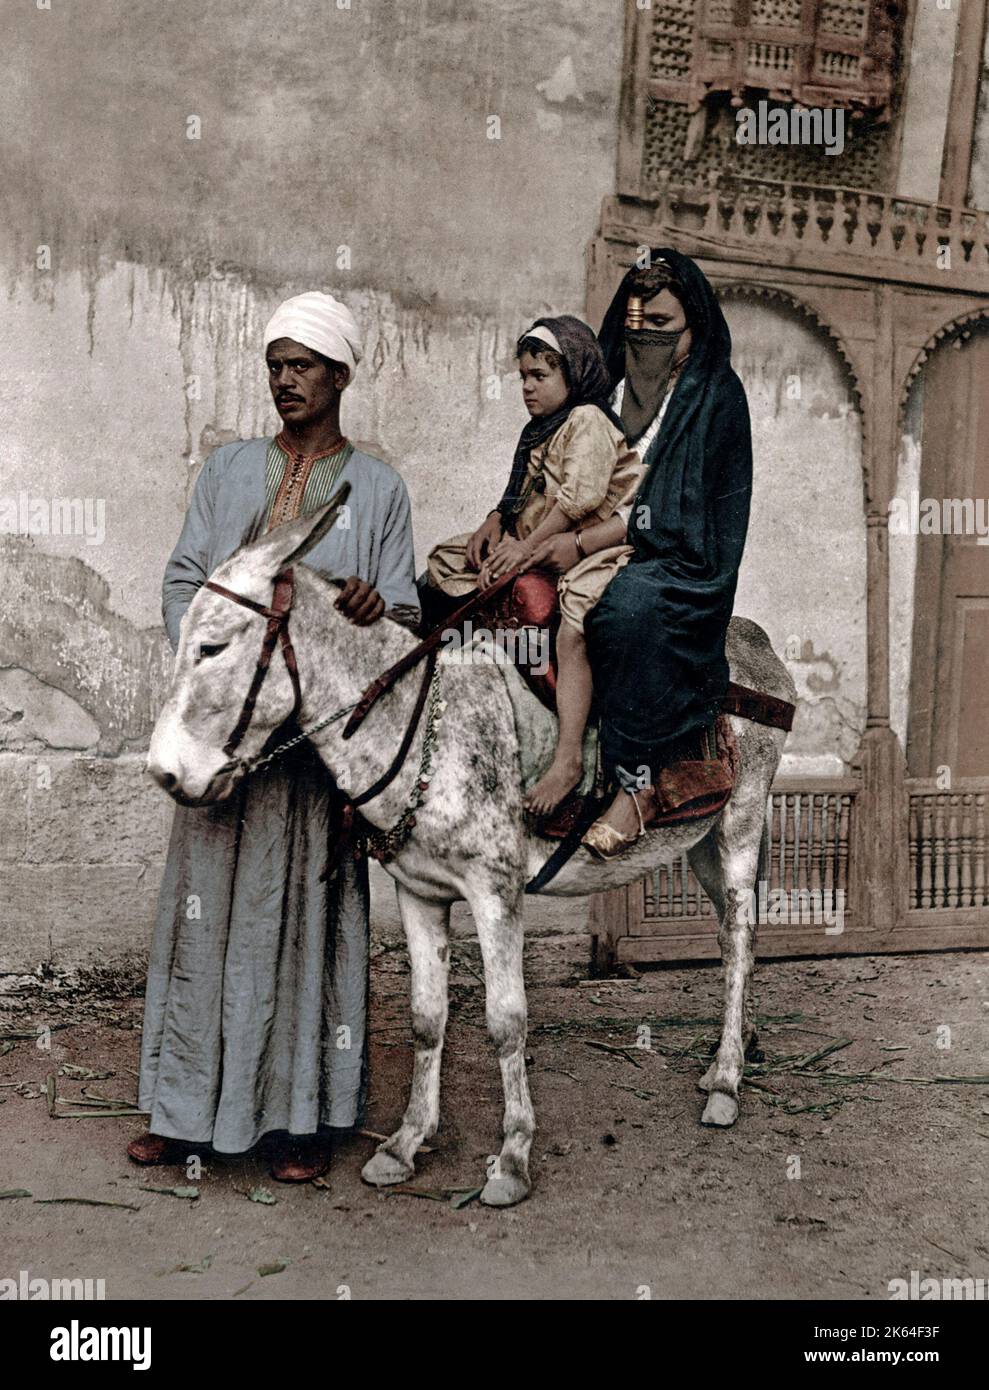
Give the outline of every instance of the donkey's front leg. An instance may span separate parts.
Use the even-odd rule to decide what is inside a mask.
[[[488,1179],[479,1198],[483,1204],[494,1206],[510,1206],[524,1199],[530,1191],[528,1161],[535,1125],[526,1072],[525,1053],[527,1010],[523,971],[523,894],[512,889],[505,896],[482,894],[471,897],[470,904],[475,920],[484,965],[488,1030],[498,1052],[504,1095],[503,1141],[500,1153],[491,1160]]]
[[[718,937],[725,977],[724,1011],[720,1043],[715,1059],[701,1083],[710,1093],[701,1118],[702,1124],[721,1127],[733,1125],[738,1113],[738,1095],[744,1069],[746,1044],[752,1029],[748,991],[754,960],[755,919],[753,886],[757,870],[764,809],[761,803],[754,807],[733,806],[730,801],[718,830],[723,890],[723,906]]]
[[[414,1158],[422,1139],[435,1133],[439,1122],[440,1066],[448,1009],[449,940],[448,936],[450,904],[436,904],[425,901],[398,884],[397,897],[408,946],[411,970],[411,1009],[415,1054],[410,1096],[400,1129],[380,1146],[361,1171],[365,1182],[380,1186],[404,1182],[414,1174]]]

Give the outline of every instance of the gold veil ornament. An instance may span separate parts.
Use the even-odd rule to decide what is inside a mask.
[[[626,312],[626,328],[635,331],[642,329],[644,325],[644,301],[642,297],[637,295],[630,295],[627,301]],[[650,269],[659,266],[669,268],[669,262],[663,257],[650,258]]]

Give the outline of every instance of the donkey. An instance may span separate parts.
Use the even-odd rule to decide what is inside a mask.
[[[410,957],[414,1064],[410,1097],[401,1124],[364,1165],[362,1177],[378,1187],[409,1180],[418,1148],[438,1128],[441,1056],[448,1011],[449,917],[452,902],[465,899],[473,915],[483,958],[487,1025],[499,1059],[504,1091],[503,1142],[480,1197],[487,1206],[512,1206],[530,1193],[529,1154],[535,1126],[525,1064],[527,1006],[523,974],[523,887],[545,864],[556,844],[534,833],[523,812],[522,745],[528,755],[552,752],[555,718],[526,690],[513,701],[508,682],[522,680],[511,665],[443,659],[434,668],[427,705],[397,776],[360,808],[367,823],[393,840],[387,870],[394,879]],[[280,527],[224,561],[184,615],[171,685],[149,745],[148,772],[184,806],[205,806],[228,797],[293,711],[312,743],[345,797],[358,798],[391,768],[416,709],[422,667],[416,667],[377,701],[353,737],[344,738],[340,721],[372,680],[415,646],[413,634],[387,618],[369,627],[354,627],[335,607],[333,585],[303,565],[294,570],[291,638],[278,654],[272,615],[277,576],[298,563],[337,520],[339,497],[315,513]],[[768,793],[787,737],[783,731],[731,716],[740,762],[733,793],[721,812],[685,824],[648,832],[619,858],[605,863],[581,847],[544,889],[551,895],[584,895],[626,885],[687,851],[691,867],[716,908],[724,970],[724,1012],[719,1047],[699,1085],[708,1095],[700,1122],[721,1128],[735,1123],[745,1052],[756,1040],[748,988],[753,965],[754,930],[750,896],[758,870]],[[792,702],[795,687],[763,631],[749,620],[733,619],[727,640],[732,679]],[[258,656],[268,617],[264,680]]]

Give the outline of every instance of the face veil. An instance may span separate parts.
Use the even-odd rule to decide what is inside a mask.
[[[679,330],[625,329],[625,386],[620,413],[624,433],[629,444],[633,446],[644,433],[658,412],[664,398],[676,355],[685,328]]]

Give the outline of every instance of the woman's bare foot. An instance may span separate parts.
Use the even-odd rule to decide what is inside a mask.
[[[287,1136],[276,1143],[275,1152],[270,1168],[271,1177],[278,1182],[307,1182],[323,1175],[329,1169],[331,1157],[331,1141],[326,1135],[317,1134],[302,1136]]]
[[[632,794],[624,790],[620,791],[600,821],[626,837],[634,837],[639,831],[642,825],[649,825],[649,813],[652,808],[651,788],[636,791],[634,801]],[[640,826],[639,811],[643,819]],[[636,808],[636,799],[638,803],[638,812]]]
[[[146,1166],[182,1164],[190,1151],[190,1145],[184,1142],[156,1135],[149,1131],[139,1136],[127,1145],[127,1156],[136,1163]]]
[[[575,755],[563,754],[558,750],[550,766],[525,797],[523,804],[526,810],[536,816],[545,816],[555,809],[570,791],[580,783],[583,772],[583,762],[582,751]]]

